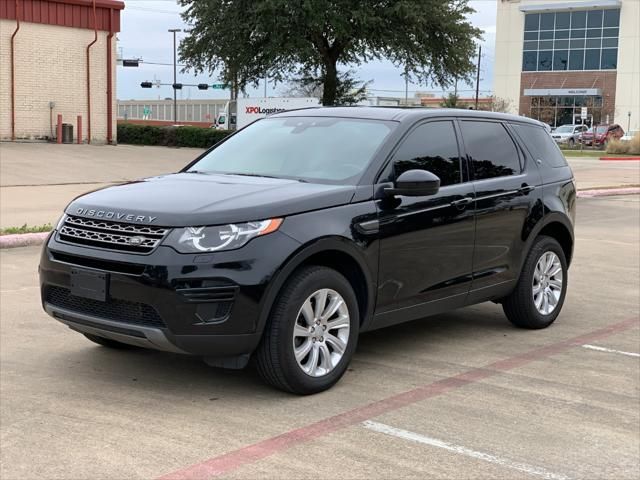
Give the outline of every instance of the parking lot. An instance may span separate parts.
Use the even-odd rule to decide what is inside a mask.
[[[638,479],[640,446],[640,295],[640,201],[636,196],[579,198],[576,247],[565,308],[555,325],[543,331],[523,331],[511,327],[496,304],[485,304],[363,335],[350,370],[333,390],[310,397],[290,396],[263,385],[253,370],[229,371],[211,369],[195,358],[140,350],[114,351],[97,346],[45,315],[38,302],[37,271],[39,247],[1,250],[0,407],[2,448],[0,477],[4,479],[64,478],[334,478],[465,478]]]

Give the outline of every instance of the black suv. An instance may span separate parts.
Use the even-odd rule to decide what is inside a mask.
[[[576,192],[572,173],[560,151],[541,123],[516,116],[469,111],[357,107],[307,109],[280,113],[254,123],[217,144],[179,172],[93,191],[72,201],[44,247],[40,265],[42,304],[50,315],[99,344],[110,347],[137,346],[202,356],[209,365],[242,369],[252,356],[263,379],[286,391],[305,394],[326,390],[341,378],[353,356],[359,333],[486,301],[501,302],[508,319],[516,326],[535,329],[549,326],[560,313],[567,287],[567,271],[573,249],[573,226]]]

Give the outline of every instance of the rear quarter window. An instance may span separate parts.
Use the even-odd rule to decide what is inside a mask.
[[[514,129],[533,157],[553,167],[563,167],[567,166],[566,160],[559,148],[544,128],[533,125],[512,124],[512,128]]]

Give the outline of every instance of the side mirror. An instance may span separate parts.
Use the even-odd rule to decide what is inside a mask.
[[[418,196],[427,196],[436,194],[439,190],[440,184],[440,179],[434,174],[429,171],[416,169],[403,172],[395,181],[394,187],[385,189],[385,193],[389,195]]]

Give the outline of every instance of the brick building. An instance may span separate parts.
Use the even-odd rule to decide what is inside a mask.
[[[0,140],[22,139],[45,140],[56,136],[56,116],[61,113],[64,122],[74,124],[74,137],[78,136],[77,117],[82,116],[81,139],[97,143],[116,143],[116,34],[120,29],[120,13],[124,6],[123,1],[111,0],[0,0]]]
[[[498,0],[494,87],[496,96],[510,100],[514,113],[538,119],[553,126],[580,122],[581,109],[587,106],[588,124],[618,123],[626,130],[640,128],[640,0]]]

